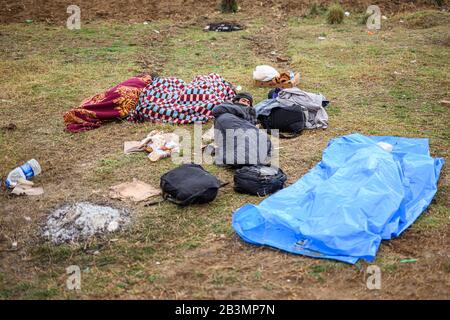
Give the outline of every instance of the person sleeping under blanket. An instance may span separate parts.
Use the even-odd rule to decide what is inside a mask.
[[[239,93],[229,102],[225,102],[213,108],[213,114],[215,118],[214,127],[214,139],[217,147],[215,151],[215,164],[236,167],[241,167],[245,165],[265,165],[270,163],[271,151],[271,142],[267,134],[264,130],[259,130],[256,126],[256,114],[253,108],[253,99],[250,93]]]

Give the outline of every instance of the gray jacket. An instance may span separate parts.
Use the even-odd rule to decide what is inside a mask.
[[[276,99],[268,99],[256,104],[255,109],[257,116],[262,115],[269,115],[272,109],[276,107],[291,106],[296,106],[301,107],[307,120],[306,124],[306,128],[310,129],[319,128],[328,128],[328,115],[321,103],[327,99],[321,94],[309,93],[310,92],[303,91],[295,87],[281,90]]]

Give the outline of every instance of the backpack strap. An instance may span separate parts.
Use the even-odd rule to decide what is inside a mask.
[[[146,203],[144,206],[145,207],[153,206],[158,204],[162,203],[168,199],[161,199],[159,200],[158,200]]]
[[[279,135],[279,137],[286,139],[290,139],[295,138],[301,135],[302,131],[296,133],[292,132],[294,133],[284,133],[280,132]]]

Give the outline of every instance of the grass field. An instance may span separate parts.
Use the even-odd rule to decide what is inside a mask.
[[[331,102],[329,109],[330,125],[327,130],[309,131],[295,139],[281,141],[280,164],[289,177],[288,183],[293,183],[318,162],[329,140],[338,136],[355,132],[371,135],[392,135],[429,138],[432,155],[448,159],[450,143],[450,110],[438,102],[450,95],[450,40],[449,15],[435,10],[388,18],[380,32],[370,35],[355,14],[342,25],[332,27],[323,23],[324,17],[312,19],[291,18],[281,23],[237,15],[233,17],[248,25],[245,31],[230,33],[208,33],[202,31],[203,23],[182,23],[175,26],[173,21],[152,22],[146,25],[105,22],[84,23],[81,30],[71,31],[63,27],[41,23],[0,25],[0,175],[4,176],[14,167],[32,158],[37,158],[44,172],[33,180],[46,190],[41,197],[12,197],[3,187],[0,196],[0,299],[111,298],[284,298],[288,299],[319,298],[401,298],[450,298],[449,222],[450,206],[448,165],[444,166],[437,195],[428,209],[413,226],[398,238],[382,244],[375,262],[382,269],[382,290],[366,289],[365,272],[368,263],[360,262],[355,266],[287,254],[273,249],[251,246],[241,241],[231,229],[232,211],[249,202],[256,203],[262,199],[235,193],[230,185],[222,189],[217,199],[210,204],[183,208],[167,203],[152,207],[124,203],[107,198],[109,186],[136,178],[158,186],[161,174],[176,166],[169,158],[152,164],[144,154],[122,155],[123,140],[140,140],[155,127],[170,131],[176,127],[150,124],[111,123],[87,133],[71,134],[64,131],[62,114],[88,96],[104,90],[141,71],[155,71],[162,75],[172,75],[188,80],[198,74],[217,72],[233,83],[254,94],[256,102],[262,100],[268,92],[252,86],[252,71],[257,64],[270,64],[280,68],[291,67],[302,74],[300,87],[304,90],[323,93]],[[133,211],[133,223],[126,231],[82,244],[54,246],[39,237],[39,229],[52,209],[63,203],[83,200],[127,207]],[[67,291],[65,268],[76,264],[82,269],[82,291]],[[208,165],[207,169],[224,181],[232,181],[232,171]],[[289,63],[276,63],[276,56],[289,57]],[[10,122],[18,126],[14,131],[5,128]],[[408,258],[418,259],[412,263],[400,263]],[[431,18],[431,28],[421,22]]]

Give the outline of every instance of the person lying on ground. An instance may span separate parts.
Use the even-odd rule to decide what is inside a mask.
[[[246,165],[256,165],[260,164],[264,165],[270,163],[271,149],[271,143],[265,131],[260,131],[256,126],[256,114],[253,106],[253,99],[250,93],[239,93],[229,102],[225,102],[213,108],[213,114],[215,118],[214,127],[214,138],[217,148],[215,154],[215,161],[216,165],[225,165],[234,167],[238,167]]]

